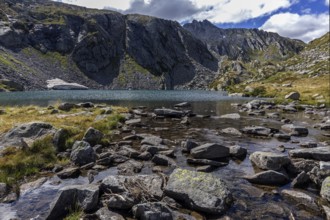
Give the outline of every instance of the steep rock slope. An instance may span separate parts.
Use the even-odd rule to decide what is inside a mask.
[[[176,22],[140,15],[123,15],[116,12],[101,10],[95,10],[51,1],[31,0],[0,0],[0,77],[12,80],[22,84],[27,89],[45,89],[45,80],[53,78],[60,78],[69,82],[76,82],[94,88],[174,89],[179,88],[207,88],[208,84],[214,80],[218,67],[218,61],[210,52],[205,44],[193,36]]]

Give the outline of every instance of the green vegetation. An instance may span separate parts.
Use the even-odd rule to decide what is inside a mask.
[[[70,214],[63,219],[65,220],[77,220],[81,219],[83,212],[82,210],[78,209],[70,211]]]

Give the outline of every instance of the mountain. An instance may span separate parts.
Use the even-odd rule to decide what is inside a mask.
[[[218,67],[218,61],[211,53],[203,42],[194,37],[177,22],[141,15],[123,15],[116,12],[105,10],[96,10],[45,0],[0,0],[0,76],[5,79],[20,83],[27,89],[46,89],[46,79],[59,78],[68,82],[76,82],[92,88],[145,89],[206,88],[209,83],[214,80]]]
[[[206,43],[212,51],[221,56],[228,56],[230,59],[235,60],[239,59],[245,61],[249,61],[257,59],[270,60],[281,60],[286,59],[299,52],[304,48],[305,44],[299,40],[294,40],[280,36],[276,33],[267,32],[262,30],[254,29],[222,29],[217,27],[207,20],[199,22],[195,20],[191,23],[184,24],[184,28],[192,33],[193,35]]]

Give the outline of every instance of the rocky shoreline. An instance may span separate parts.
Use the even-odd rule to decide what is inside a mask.
[[[50,135],[58,157],[68,161],[65,165],[57,164],[41,169],[42,177],[33,182],[21,181],[19,191],[5,183],[0,183],[0,198],[3,203],[19,203],[27,193],[35,192],[48,185],[59,186],[67,181],[72,181],[58,190],[55,195],[48,199],[47,208],[43,207],[43,212],[34,211],[35,216],[16,216],[17,219],[31,218],[38,219],[61,219],[78,210],[83,219],[248,219],[256,218],[307,219],[319,219],[330,218],[330,145],[329,133],[330,127],[329,109],[324,106],[319,107],[304,105],[294,102],[287,105],[281,105],[265,100],[253,100],[243,104],[232,104],[232,113],[216,116],[198,115],[191,111],[190,103],[180,103],[170,108],[147,109],[141,105],[121,114],[122,119],[111,133],[111,139],[105,140],[108,136],[98,129],[90,126],[79,140],[75,140],[70,148],[63,150],[66,134],[64,130],[56,128],[48,122],[31,122],[18,125],[2,135],[0,141],[3,150],[10,146],[15,146],[21,149],[29,148],[37,140]],[[56,107],[46,108],[55,117],[75,117],[79,115],[87,115],[97,109],[103,109],[96,118],[102,120],[112,113],[110,106],[99,106],[92,103],[63,103]],[[106,175],[107,170],[114,170],[114,174]],[[3,110],[2,114],[12,114]],[[78,112],[72,113],[73,108]]]

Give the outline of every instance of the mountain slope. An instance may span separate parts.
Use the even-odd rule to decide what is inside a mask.
[[[101,10],[95,10],[51,1],[31,0],[0,0],[1,11],[0,16],[0,51],[1,55],[0,64],[0,76],[23,84],[26,89],[45,89],[45,80],[52,78],[59,78],[71,82],[77,82],[93,88],[171,89],[178,88],[205,88],[215,78],[218,67],[218,61],[209,51],[204,43],[194,37],[176,22],[140,15],[123,15],[116,12]]]

